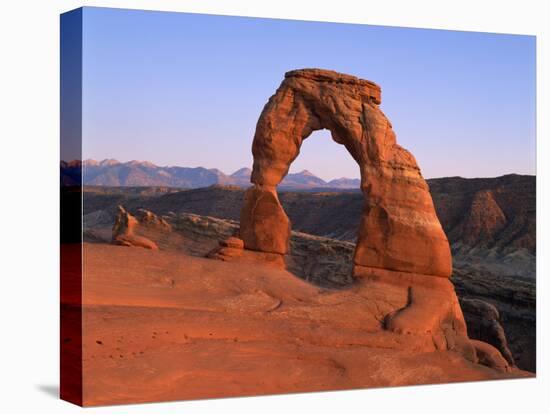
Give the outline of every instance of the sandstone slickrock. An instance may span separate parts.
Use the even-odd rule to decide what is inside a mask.
[[[456,349],[457,338],[463,343],[468,343],[466,324],[452,283],[447,279],[405,272],[398,272],[389,270],[356,266],[355,273],[360,279],[363,286],[367,289],[380,285],[393,286],[402,290],[407,298],[404,306],[385,315],[384,324],[385,328],[394,332],[402,334],[425,335],[431,335],[438,349]],[[472,349],[467,352],[473,353]]]
[[[82,344],[86,405],[237,396],[291,392],[305,392],[527,377],[532,375],[515,369],[505,372],[477,364],[490,358],[490,352],[483,353],[462,336],[438,335],[437,342],[429,335],[403,335],[383,330],[384,315],[407,305],[407,293],[398,285],[373,283],[365,289],[360,282],[345,290],[323,289],[301,280],[285,270],[267,266],[262,262],[223,262],[181,253],[178,249],[157,251],[124,248],[107,244],[83,243],[86,274],[83,319],[85,326]],[[62,298],[66,306],[73,304],[70,298]],[[250,250],[243,253],[261,254]]]
[[[361,175],[361,186],[364,196],[364,205],[354,260],[356,265],[445,277],[451,274],[451,258],[449,244],[435,213],[434,206],[426,184],[412,154],[397,144],[391,124],[378,106],[381,101],[381,88],[372,82],[336,72],[317,69],[303,69],[288,72],[276,93],[269,99],[258,121],[252,147],[254,162],[251,180],[254,186],[247,190],[241,216],[241,235],[248,249],[283,254],[287,252],[290,234],[289,221],[278,199],[276,188],[288,172],[290,165],[299,154],[302,142],[315,130],[328,129],[337,143],[344,145],[358,164]]]
[[[154,288],[172,297],[176,306],[190,306],[193,310],[205,308],[208,314],[219,304],[225,316],[228,310],[246,312],[246,318],[234,318],[248,323],[251,309],[266,309],[261,321],[274,317],[293,322],[284,329],[286,340],[294,341],[288,337],[288,329],[295,329],[302,344],[310,342],[316,346],[339,346],[334,355],[340,355],[341,348],[360,343],[365,345],[365,355],[373,355],[382,351],[391,362],[390,352],[407,349],[411,364],[405,369],[401,366],[403,354],[395,355],[398,377],[418,365],[418,359],[432,354],[429,365],[439,358],[467,361],[481,376],[494,375],[476,363],[493,364],[499,370],[504,367],[491,348],[478,350],[466,335],[464,322],[448,279],[363,267],[361,278],[350,284],[351,271],[345,274],[352,262],[354,244],[296,232],[292,233],[290,254],[284,257],[292,274],[283,268],[282,255],[242,249],[242,240],[238,237],[239,222],[185,213],[169,213],[161,217],[171,228],[173,232],[158,231],[150,233],[151,240],[161,246],[160,252],[140,252],[137,248],[127,252],[118,250],[123,257],[143,261],[142,265],[133,264],[131,275],[135,278],[137,268],[147,278],[151,278]],[[183,264],[174,274],[174,260],[200,260],[215,248],[218,252],[225,249],[240,252],[232,257],[224,253],[214,258],[224,262],[222,267],[204,262],[193,271]],[[120,278],[120,270],[128,274],[128,268],[114,262],[104,262],[105,252],[96,257],[108,268],[97,270],[99,276],[109,271]],[[138,294],[147,303],[158,296],[148,289]],[[447,375],[456,379],[464,377],[464,371],[453,371],[449,366]],[[414,305],[421,318],[413,317],[414,323],[407,322]],[[198,284],[193,292],[186,290],[191,277]],[[140,235],[148,227],[138,222],[134,229]],[[266,287],[264,283],[280,285],[280,293]],[[409,378],[414,383],[427,380],[422,375]],[[295,275],[316,284],[300,284]],[[99,243],[92,243],[87,249],[101,249]],[[202,266],[219,269],[215,275]],[[242,281],[243,272],[248,272],[249,282]],[[256,331],[252,331],[253,338],[264,338]],[[230,290],[222,294],[219,286],[226,286]],[[104,292],[96,297],[100,300],[107,300]],[[136,217],[150,216],[136,211]],[[295,306],[291,305],[296,297],[300,297]],[[162,240],[167,234],[171,235],[169,240]],[[402,383],[404,377],[392,384]],[[316,321],[311,327],[307,321]],[[134,304],[137,297],[131,296]],[[392,324],[397,327],[388,329]]]

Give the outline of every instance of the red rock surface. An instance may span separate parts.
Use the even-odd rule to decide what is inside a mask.
[[[388,279],[382,274],[344,290],[319,289],[283,269],[268,265],[260,252],[247,251],[239,260],[230,262],[190,256],[176,250],[150,250],[95,243],[85,243],[83,248],[84,266],[82,319],[83,323],[83,404],[87,406],[127,403],[376,387],[525,377],[531,374],[504,365],[493,368],[480,364],[506,363],[494,348],[469,342],[461,333],[463,328],[459,323],[453,328],[452,318],[433,317],[434,326],[447,327],[437,332],[418,329],[405,335],[385,329],[386,315],[398,314],[409,305],[408,285],[414,276]],[[61,297],[65,307],[74,304],[72,297]],[[424,282],[438,302],[437,289]],[[438,285],[448,283],[446,279],[433,277]]]
[[[449,244],[435,213],[434,206],[426,184],[412,154],[397,144],[391,124],[378,106],[381,101],[380,88],[375,83],[332,71],[316,69],[304,69],[288,72],[276,93],[269,99],[258,121],[253,143],[254,166],[251,180],[254,185],[247,193],[241,216],[241,235],[247,248],[267,252],[286,253],[289,235],[288,219],[277,198],[276,187],[288,172],[290,165],[299,154],[302,142],[315,130],[328,129],[337,143],[344,145],[358,164],[361,172],[361,186],[364,196],[364,206],[354,260],[357,265],[430,275],[450,277],[452,268]]]

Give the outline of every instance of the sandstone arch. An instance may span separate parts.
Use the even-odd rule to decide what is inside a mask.
[[[303,69],[287,72],[281,85],[265,106],[258,121],[252,147],[254,162],[251,181],[254,185],[247,191],[241,214],[240,235],[244,242],[245,248],[270,253],[285,254],[288,250],[291,224],[278,199],[276,188],[287,173],[291,164],[298,155],[303,141],[315,130],[328,129],[336,142],[345,146],[360,168],[364,205],[354,257],[356,268],[371,268],[444,277],[450,277],[452,266],[449,243],[436,215],[431,196],[413,155],[396,143],[396,137],[390,122],[379,108],[381,101],[381,89],[375,83],[348,75],[320,69]]]

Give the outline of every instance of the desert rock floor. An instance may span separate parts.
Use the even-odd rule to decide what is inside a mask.
[[[283,270],[259,263],[233,263],[192,256],[172,251],[155,251],[96,243],[84,243],[83,325],[83,361],[84,405],[96,405],[331,390],[513,378],[531,375],[518,369],[506,374],[468,361],[453,351],[425,352],[427,337],[391,333],[382,329],[383,315],[406,304],[406,295],[390,286],[355,286],[342,290],[330,290],[316,287]]]

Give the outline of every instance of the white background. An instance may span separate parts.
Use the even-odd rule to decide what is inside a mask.
[[[0,17],[0,178],[1,182],[0,205],[0,411],[6,413],[28,412],[55,413],[75,412],[80,409],[57,399],[59,357],[58,336],[58,270],[59,66],[59,14],[82,5],[149,9],[359,23],[400,26],[468,30],[537,35],[538,189],[537,197],[538,351],[538,379],[291,395],[95,408],[86,411],[107,413],[152,412],[240,412],[244,413],[297,412],[380,412],[419,411],[430,413],[486,412],[517,413],[548,412],[550,388],[547,346],[548,301],[548,285],[545,281],[548,265],[548,220],[540,213],[548,208],[549,195],[542,186],[547,185],[549,146],[541,137],[549,137],[549,110],[550,36],[546,27],[550,26],[550,12],[545,9],[546,1],[490,1],[486,0],[438,1],[411,0],[407,1],[282,1],[213,1],[207,0],[183,1],[90,1],[85,3],[58,0],[24,1],[2,1]]]

